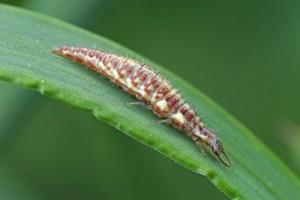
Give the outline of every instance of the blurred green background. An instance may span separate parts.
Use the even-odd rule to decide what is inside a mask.
[[[13,1],[7,0],[2,2],[56,17],[97,33],[132,49],[176,73],[204,92],[221,105],[248,127],[300,176],[300,167],[299,145],[300,139],[300,114],[299,110],[300,94],[300,1],[199,1],[187,0],[183,1],[135,0],[63,0],[23,0]],[[228,199],[203,176],[198,176],[106,124],[97,120],[89,114],[65,105],[35,92],[16,87],[8,83],[0,82],[0,140],[1,144],[0,183],[0,199],[7,199],[203,199]],[[222,120],[214,128],[218,131],[222,131]],[[201,101],[197,109],[201,112]]]

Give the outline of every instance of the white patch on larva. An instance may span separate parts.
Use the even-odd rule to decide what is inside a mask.
[[[96,67],[98,67],[98,64],[99,60],[97,59],[95,58],[97,57],[90,57],[89,61]]]
[[[161,99],[163,95],[158,93],[154,92],[152,96],[151,101],[154,102],[158,99]]]
[[[138,90],[141,95],[142,96],[147,99],[148,95],[145,91],[145,88],[143,84]]]
[[[202,136],[201,137],[201,132],[199,131],[199,127],[197,126],[196,125],[193,131],[192,131],[194,135],[195,135],[201,138]]]
[[[203,122],[201,122],[198,124],[202,127],[200,128],[205,128],[205,126]]]
[[[176,122],[177,120],[180,124],[184,124],[186,122],[186,118],[184,116],[181,112],[177,112],[177,113],[172,115],[172,118],[176,119]]]
[[[167,101],[165,99],[161,99],[163,100],[158,101],[155,103],[157,107],[158,106],[161,110],[165,110],[164,111],[168,109]]]
[[[79,52],[74,55],[82,59],[85,59],[85,55],[83,53]]]
[[[113,70],[112,72],[112,76],[113,75],[115,79],[119,79],[120,78],[117,70]]]
[[[195,118],[195,123],[199,123],[200,119],[199,115],[198,117],[197,115]]]
[[[107,68],[110,72],[112,74],[114,70],[114,66],[109,62],[107,65]]]
[[[204,141],[206,141],[208,137],[201,134],[198,136]]]
[[[148,98],[148,94],[144,91],[143,90],[138,92],[142,95],[140,96],[143,96],[144,98],[148,99],[147,96]]]
[[[132,81],[131,78],[127,78],[126,81],[126,87],[128,87],[129,89],[133,89],[136,88],[132,85]]]
[[[99,61],[98,65],[97,65],[99,69],[100,67],[103,71],[104,68],[104,65],[102,61]]]
[[[116,80],[118,80],[119,83],[124,84],[125,84],[124,78],[123,80],[119,75],[117,70],[115,68],[115,71],[114,69],[112,73]]]
[[[179,101],[179,105],[184,105],[185,99],[183,98]],[[180,111],[180,108],[179,109]]]
[[[123,70],[120,72],[123,76],[127,76],[127,72]]]
[[[187,110],[190,110],[191,108],[189,104],[187,103],[184,104],[184,105]]]
[[[174,89],[170,89],[172,90],[166,95],[171,96],[172,96],[176,94],[177,90],[173,88]]]
[[[154,89],[153,85],[150,85],[148,88],[148,90],[152,91]]]
[[[91,58],[89,55],[89,51],[88,49],[87,53],[86,53],[84,58],[82,59],[86,60],[90,60]],[[83,53],[82,57],[84,55]]]
[[[106,73],[110,76],[112,76],[112,74],[111,70],[109,70],[105,69],[105,73]]]

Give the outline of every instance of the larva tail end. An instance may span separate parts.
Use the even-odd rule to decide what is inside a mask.
[[[61,47],[55,47],[52,49],[52,53],[60,55],[64,54],[61,52],[67,47],[63,46],[59,46]]]

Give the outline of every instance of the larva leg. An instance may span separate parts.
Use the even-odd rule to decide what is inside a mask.
[[[196,140],[198,141],[195,141],[196,145],[200,148],[200,150],[203,155],[203,156],[207,157],[207,155],[203,147],[203,145],[201,141],[200,140]]]
[[[162,120],[157,121],[157,123],[161,123],[172,124],[172,119],[168,119],[170,118]]]
[[[143,102],[126,102],[125,105],[130,106],[137,106],[135,105],[140,106],[142,106],[148,109],[151,109],[151,105],[149,105]]]

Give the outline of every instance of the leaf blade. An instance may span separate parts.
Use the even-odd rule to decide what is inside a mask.
[[[2,42],[0,49],[0,78],[28,88],[37,90],[41,93],[93,113],[97,118],[105,121],[145,144],[150,146],[182,165],[198,173],[205,175],[226,194],[233,198],[257,199],[261,198],[276,199],[291,199],[299,196],[299,180],[274,154],[251,134],[249,130],[244,127],[225,111],[203,94],[180,78],[151,61],[145,63],[155,68],[172,80],[174,85],[184,92],[186,99],[194,105],[202,104],[203,112],[211,117],[204,122],[210,127],[218,121],[223,121],[222,133],[218,134],[227,151],[231,152],[236,163],[234,168],[225,170],[215,157],[210,152],[208,157],[204,158],[191,140],[171,127],[156,124],[157,117],[148,111],[140,108],[123,106],[125,102],[135,101],[119,89],[108,83],[106,79],[99,80],[98,75],[66,59],[50,54],[53,46],[67,45],[71,46],[76,45],[93,48],[96,44],[98,49],[116,52],[138,60],[146,60],[146,59],[115,43],[78,28],[50,18],[7,6],[1,6],[0,33],[0,38]],[[279,186],[276,180],[281,180]]]

